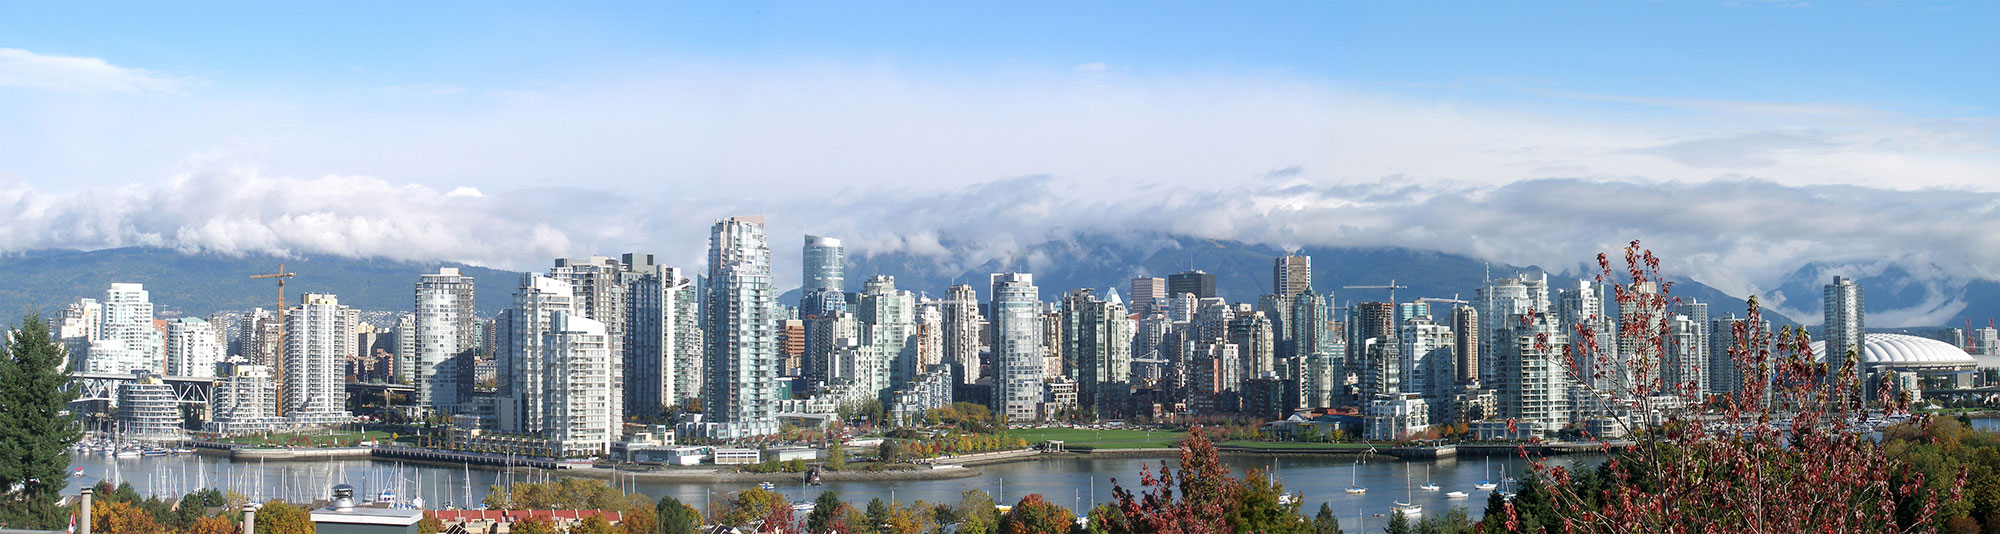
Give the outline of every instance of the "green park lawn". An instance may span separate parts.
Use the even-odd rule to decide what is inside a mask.
[[[1031,444],[1047,441],[1064,441],[1066,446],[1115,449],[1132,448],[1174,448],[1185,436],[1185,432],[1172,431],[1118,430],[1104,430],[1060,428],[1009,429],[1008,434],[1020,437]]]

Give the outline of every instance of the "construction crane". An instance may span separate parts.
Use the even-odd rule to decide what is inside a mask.
[[[1386,285],[1354,285],[1342,286],[1343,289],[1388,289],[1389,301],[1393,308],[1396,301],[1394,294],[1396,289],[1407,289],[1408,286],[1399,285],[1393,279]]]
[[[286,301],[284,289],[285,281],[298,273],[286,271],[281,262],[276,272],[268,274],[253,275],[248,278],[252,280],[263,279],[273,279],[277,280],[278,294],[277,309],[276,313],[279,326],[278,331],[278,338],[275,344],[278,354],[273,355],[272,367],[275,371],[274,380],[278,388],[277,395],[279,402],[277,408],[276,415],[280,417],[284,415],[284,398],[285,368],[283,363],[284,341],[284,318],[286,311]]]
[[[1978,350],[1975,332],[1971,318],[1965,318],[1965,329],[1963,334],[1964,342],[1964,350],[1969,354],[1979,354]]]

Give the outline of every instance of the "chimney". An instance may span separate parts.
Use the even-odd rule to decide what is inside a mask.
[[[90,534],[91,528],[93,489],[89,488],[85,488],[81,490],[81,514],[78,533],[82,534]]]
[[[242,526],[242,534],[255,534],[255,515],[258,505],[254,503],[245,503],[242,508],[243,515]]]

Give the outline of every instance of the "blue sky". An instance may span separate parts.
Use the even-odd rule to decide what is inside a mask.
[[[47,53],[115,59],[115,63],[214,81],[219,89],[328,90],[421,80],[480,85],[583,81],[630,75],[686,62],[879,64],[946,74],[1104,62],[1144,73],[1268,72],[1391,87],[1455,86],[1678,98],[1846,102],[1930,112],[1992,112],[2000,75],[1994,64],[2000,8],[1989,2],[1835,2],[1796,7],[1804,2],[1552,2],[1080,3],[596,3],[587,7],[469,2],[325,4],[277,8],[266,3],[129,4],[13,3],[0,8],[0,32],[12,46]]]
[[[1420,246],[1519,263],[1561,264],[1644,237],[1706,282],[1741,293],[1760,291],[1805,262],[1899,262],[1944,279],[1999,278],[2000,132],[2000,3],[1988,2],[1606,2],[565,3],[0,3],[0,208],[0,251],[142,244],[221,252],[314,252],[530,267],[549,257],[648,249],[698,262],[707,221],[736,213],[769,212],[774,234],[836,233],[861,250],[924,250],[976,263],[1082,228],[1159,231],[1283,244]],[[1692,192],[1769,185],[1797,207],[1745,207]],[[1790,217],[1712,226],[1672,216],[1747,212]],[[1506,209],[1526,192],[1566,200],[1530,213]],[[1928,214],[1916,220],[1819,220],[1874,211]],[[1676,200],[1672,206],[1618,206],[1630,197]],[[941,250],[940,242],[978,243],[979,251]],[[992,191],[1027,194],[995,207]]]

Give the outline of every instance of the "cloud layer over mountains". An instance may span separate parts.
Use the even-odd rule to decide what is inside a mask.
[[[1290,246],[1410,247],[1578,272],[1598,253],[1638,238],[1669,260],[1666,268],[1735,294],[1762,294],[1781,311],[1810,322],[1817,314],[1818,302],[1785,302],[1769,292],[1795,271],[1816,262],[1813,275],[1870,275],[1895,265],[1936,294],[1922,305],[1872,319],[1870,324],[1941,324],[1965,305],[1955,297],[1968,280],[2000,280],[2000,193],[1940,189],[1897,190],[1849,186],[1791,186],[1753,180],[1694,183],[1545,179],[1499,185],[1421,186],[1391,180],[1320,186],[1309,179],[1311,170],[1289,169],[1224,188],[1162,187],[1116,199],[1074,193],[1072,184],[1043,175],[981,183],[946,193],[848,189],[823,197],[772,201],[559,188],[485,192],[470,188],[444,191],[369,177],[272,178],[238,167],[184,173],[158,184],[50,193],[17,183],[0,187],[0,250],[141,246],[227,254],[263,252],[456,261],[518,269],[539,269],[549,258],[639,250],[659,252],[668,261],[693,268],[701,262],[708,224],[717,217],[749,213],[767,214],[782,285],[795,284],[799,235],[813,233],[844,237],[853,254],[899,252],[936,259],[940,271],[964,270],[1051,240],[1104,237],[1141,251],[1166,245],[1165,234]]]

